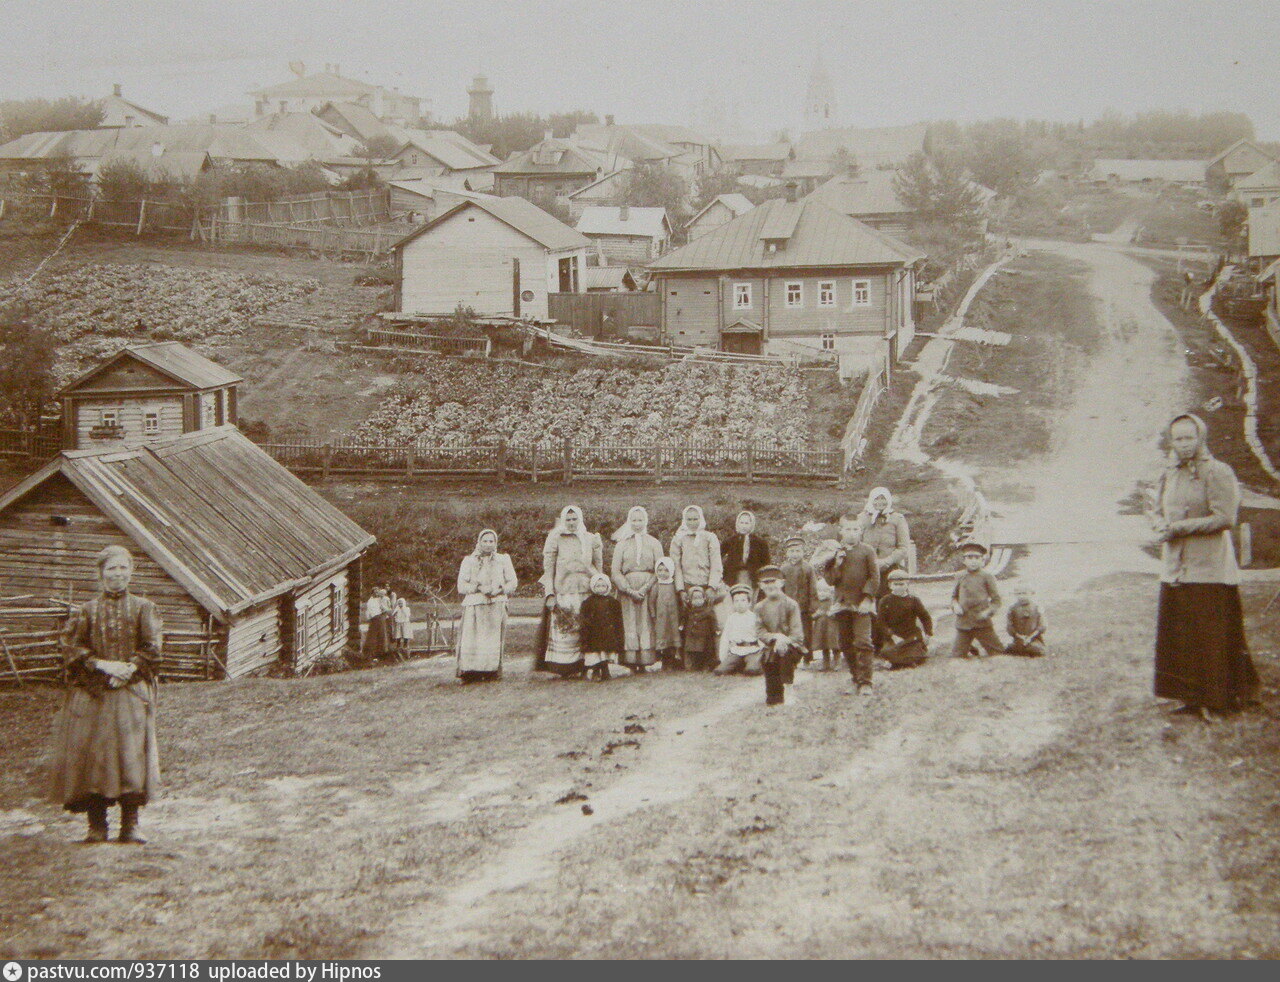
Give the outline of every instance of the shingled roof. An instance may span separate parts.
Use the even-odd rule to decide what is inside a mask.
[[[762,269],[812,267],[901,266],[925,258],[921,251],[813,200],[795,203],[772,199],[650,264],[654,271]]]
[[[585,236],[523,198],[478,195],[472,199],[462,202],[421,227],[411,232],[392,246],[398,250],[468,208],[479,208],[551,251],[574,249],[589,247],[591,243]]]
[[[114,367],[121,361],[131,358],[142,362],[174,380],[181,387],[201,390],[237,384],[243,381],[242,377],[235,374],[177,341],[170,341],[127,346],[64,386],[60,394],[74,390]]]
[[[234,428],[223,425],[166,440],[83,451],[67,451],[0,497],[1,511],[53,477],[61,474],[93,503],[209,612],[221,620],[310,582],[316,575],[351,561],[376,540]]]

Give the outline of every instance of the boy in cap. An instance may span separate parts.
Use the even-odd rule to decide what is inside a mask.
[[[1032,591],[1027,587],[1020,587],[1014,591],[1017,598],[1008,610],[1007,619],[1007,629],[1012,639],[1005,650],[1007,654],[1029,657],[1042,657],[1047,653],[1044,641],[1046,624],[1043,614],[1034,600]]]
[[[926,638],[931,638],[933,631],[932,618],[918,597],[910,592],[907,574],[901,570],[893,570],[888,575],[890,592],[879,600],[878,615],[889,640],[880,650],[880,657],[889,663],[892,669],[916,667],[926,661],[928,652]]]
[[[782,592],[796,602],[799,607],[804,627],[805,652],[802,659],[807,663],[812,660],[812,619],[814,611],[816,577],[811,566],[804,561],[805,541],[801,536],[790,536],[784,542],[785,561],[780,568],[784,579]]]
[[[713,673],[719,675],[741,672],[751,675],[760,674],[764,649],[761,634],[759,617],[751,607],[752,588],[744,584],[736,584],[729,590],[732,607],[721,630],[719,651],[720,661]]]
[[[765,565],[758,572],[758,582],[763,595],[754,608],[759,621],[761,637],[764,643],[763,668],[765,683],[766,705],[778,705],[784,702],[784,685],[794,683],[795,660],[806,650],[804,643],[805,623],[798,602],[784,593],[785,575],[776,565]]]
[[[982,646],[988,656],[1003,653],[1005,647],[994,630],[993,618],[1002,601],[994,577],[983,568],[987,555],[987,548],[974,540],[961,545],[964,567],[958,575],[952,598],[952,608],[956,615],[956,635],[952,650],[952,658],[970,658],[970,649],[975,641]]]

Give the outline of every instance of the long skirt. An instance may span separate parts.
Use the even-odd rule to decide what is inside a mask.
[[[535,669],[562,675],[574,675],[582,671],[585,667],[581,645],[578,618],[584,598],[583,594],[563,594],[558,595],[558,603],[572,613],[572,618],[563,619],[550,609],[544,610],[545,633],[540,640],[540,654],[535,663]]]
[[[1159,697],[1179,700],[1187,705],[1222,712],[1233,711],[1257,697],[1259,679],[1249,654],[1243,626],[1243,615],[1238,586],[1222,584],[1175,584],[1161,583],[1157,616],[1154,692]]]
[[[96,695],[82,688],[72,688],[55,721],[52,775],[52,797],[70,812],[85,812],[95,800],[144,806],[159,791],[159,762],[155,723],[155,688],[149,683],[140,681]]]
[[[457,660],[456,675],[465,681],[497,679],[501,677],[503,655],[508,614],[505,601],[465,606],[462,608],[461,623],[457,644]]]
[[[389,648],[390,638],[389,614],[380,614],[369,619],[367,631],[364,641],[364,649],[363,653],[366,658],[380,658],[384,656]]]
[[[647,596],[644,600],[636,601],[628,597],[620,597],[625,647],[622,663],[631,666],[652,666],[657,660],[654,636],[654,615]]]

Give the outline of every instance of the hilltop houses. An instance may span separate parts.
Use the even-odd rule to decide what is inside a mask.
[[[665,209],[652,207],[633,207],[623,206],[590,206],[583,209],[575,228],[593,243],[605,264],[641,266],[657,258],[668,250],[672,236],[672,226]]]
[[[728,193],[719,195],[700,210],[686,225],[686,237],[690,241],[716,229],[751,210],[755,205],[742,193]]]

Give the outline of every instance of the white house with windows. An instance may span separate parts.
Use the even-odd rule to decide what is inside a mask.
[[[846,370],[890,360],[909,344],[915,333],[913,306],[916,270],[924,255],[912,247],[810,199],[794,203],[774,199],[650,264],[662,302],[662,325],[668,343],[714,347],[744,353],[790,353],[801,347],[836,352]]]
[[[406,236],[394,246],[396,279],[395,310],[419,314],[450,314],[460,305],[483,315],[504,315],[548,319],[548,293],[580,293],[590,240],[523,198],[474,195]]]

